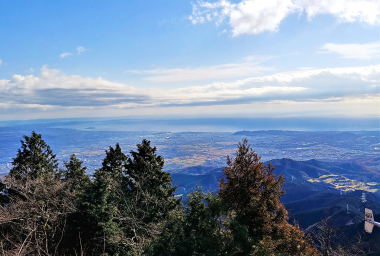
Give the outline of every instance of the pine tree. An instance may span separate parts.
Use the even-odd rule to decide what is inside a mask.
[[[145,223],[158,222],[166,217],[169,212],[177,206],[178,202],[174,197],[175,187],[172,186],[170,174],[164,171],[163,172],[164,161],[162,157],[156,154],[156,147],[150,147],[150,141],[144,139],[141,144],[137,144],[137,152],[131,151],[132,158],[129,159],[126,167],[126,174],[124,187],[127,197],[135,201],[136,216]]]
[[[89,185],[90,181],[89,177],[86,174],[86,172],[87,168],[82,166],[83,162],[77,158],[75,154],[70,155],[70,160],[69,162],[65,162],[65,169],[62,171],[61,176],[62,174],[62,179],[66,182],[70,190],[79,193],[85,189],[85,187]]]
[[[306,240],[301,230],[287,223],[288,218],[286,209],[280,201],[280,197],[285,192],[281,189],[285,180],[281,177],[276,177],[273,173],[273,169],[270,165],[266,166],[260,161],[260,157],[256,154],[248,144],[248,142],[245,138],[239,145],[234,159],[227,158],[227,166],[224,170],[225,176],[225,180],[221,181],[219,195],[223,204],[228,209],[228,216],[230,220],[229,229],[231,230],[232,242],[230,246],[230,255],[317,255],[316,251],[312,248]]]
[[[55,159],[56,155],[52,151],[49,145],[42,139],[41,135],[33,131],[30,137],[24,135],[24,140],[21,140],[21,147],[18,151],[17,156],[14,158],[12,163],[13,167],[10,171],[9,176],[19,180],[24,180],[29,178],[34,179],[43,176],[52,175],[56,175],[58,167],[57,160]]]

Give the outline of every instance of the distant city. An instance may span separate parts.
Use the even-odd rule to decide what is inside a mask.
[[[352,127],[360,127],[359,120],[310,120],[305,123],[311,127],[302,131],[296,131],[297,119],[278,119],[267,122],[263,119],[201,119],[169,120],[139,120],[117,119],[109,120],[97,119],[93,120],[63,119],[50,120],[2,122],[0,128],[0,172],[3,176],[9,169],[9,164],[19,148],[19,141],[23,135],[29,135],[32,130],[41,133],[52,148],[61,162],[68,159],[69,155],[75,153],[82,159],[91,172],[100,166],[106,148],[119,142],[125,152],[135,149],[135,145],[145,138],[150,140],[158,148],[158,152],[165,157],[165,169],[171,172],[179,172],[185,168],[193,166],[224,167],[226,160],[226,156],[233,154],[237,144],[242,138],[248,138],[255,151],[266,161],[273,159],[288,158],[295,160],[305,160],[314,159],[330,161],[355,159],[364,161],[378,157],[380,149],[380,133],[376,129],[377,120],[361,121],[367,130],[339,131],[339,124],[346,124],[351,123]],[[284,129],[283,131],[277,130],[261,130],[259,129],[275,125]],[[233,132],[233,125],[247,131],[251,126],[253,131]],[[331,127],[331,131],[316,131],[322,124],[326,124],[325,130]],[[227,123],[232,124],[229,129],[225,128]],[[214,132],[218,129],[228,131],[224,132]],[[285,130],[293,126],[293,131]]]

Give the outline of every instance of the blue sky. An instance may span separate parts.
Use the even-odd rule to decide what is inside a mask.
[[[380,2],[376,0],[327,0],[323,1],[301,0],[224,0],[204,1],[162,0],[94,1],[74,0],[56,1],[0,0],[0,120],[18,119],[72,117],[138,116],[293,117],[380,117]]]

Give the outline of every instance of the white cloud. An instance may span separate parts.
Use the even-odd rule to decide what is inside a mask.
[[[76,106],[88,106],[111,105],[129,102],[140,104],[147,99],[146,95],[141,93],[133,87],[123,84],[108,81],[101,78],[88,78],[75,75],[69,75],[63,74],[58,70],[49,68],[45,66],[42,67],[39,75],[21,75],[17,74],[13,75],[11,79],[7,80],[0,80],[0,102],[16,104],[34,104],[43,105]]]
[[[203,102],[227,102],[232,100],[241,101],[262,101],[284,99],[294,100],[311,99],[318,99],[334,97],[339,97],[365,95],[369,95],[380,92],[380,65],[373,65],[373,66],[337,68],[314,69],[277,73],[265,76],[256,76],[231,82],[215,82],[207,85],[190,87],[177,89],[171,93],[166,93],[166,99],[181,99],[182,103],[187,102],[199,103]]]
[[[329,52],[339,54],[342,58],[351,59],[372,59],[379,58],[380,56],[380,42],[371,42],[373,43],[353,44],[342,44],[328,43],[324,45],[321,49],[326,52]]]
[[[315,16],[323,14],[331,15],[335,17],[341,22],[363,22],[372,25],[376,25],[380,24],[380,0],[282,0],[241,0],[237,2],[233,2],[228,0],[220,0],[212,2],[200,0],[193,7],[193,12],[189,19],[195,24],[213,21],[220,25],[225,19],[229,23],[233,36],[245,34],[258,34],[267,31],[276,31],[283,20],[288,16],[294,13],[306,14],[310,20]]]
[[[0,67],[4,65],[5,62],[1,59],[0,60]]]
[[[72,53],[68,52],[64,52],[58,55],[60,56],[58,57],[62,58],[66,58],[72,56]]]
[[[78,55],[79,55],[87,51],[88,49],[83,46],[78,46],[77,48],[76,46],[76,51]]]
[[[64,111],[85,115],[100,115],[112,110],[116,113],[129,113],[136,115],[153,111],[152,113],[170,111],[175,112],[181,110],[183,114],[189,114],[199,110],[205,114],[220,110],[220,114],[227,109],[240,109],[241,113],[252,112],[253,114],[268,111],[263,109],[272,105],[281,107],[271,109],[273,115],[277,111],[293,110],[295,115],[310,108],[316,110],[318,105],[322,107],[329,105],[338,109],[331,109],[331,113],[342,113],[345,105],[353,107],[355,104],[359,106],[355,113],[365,116],[374,115],[380,111],[365,106],[374,106],[380,98],[380,65],[369,66],[298,70],[290,72],[275,73],[270,75],[258,75],[243,79],[227,82],[215,82],[196,86],[192,86],[173,89],[156,88],[144,89],[122,83],[118,83],[99,78],[93,78],[64,74],[58,70],[46,67],[42,67],[39,75],[14,75],[9,79],[0,80],[0,113],[16,113],[27,112],[29,108],[35,111],[42,111],[47,115],[58,110],[61,116],[68,115]],[[248,106],[257,106],[249,109]]]
[[[198,81],[219,80],[223,79],[245,77],[254,75],[266,71],[273,70],[270,68],[262,66],[260,63],[271,57],[248,56],[241,62],[218,65],[199,67],[158,69],[138,70],[129,70],[128,72],[144,76],[144,80],[152,82],[167,83],[179,82]]]

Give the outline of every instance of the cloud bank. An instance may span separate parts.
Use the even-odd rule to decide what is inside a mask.
[[[351,23],[354,22],[361,22],[373,25],[380,25],[380,1],[376,0],[275,0],[242,0],[235,2],[227,0],[220,0],[211,2],[202,0],[197,2],[193,6],[193,11],[190,19],[193,24],[198,24],[213,21],[220,24],[226,21],[229,25],[233,36],[238,36],[244,34],[257,34],[268,31],[277,31],[283,19],[292,14],[306,14],[309,20],[318,15],[330,15],[336,17],[339,22]]]
[[[7,80],[0,80],[0,103],[11,105],[18,105],[47,107],[56,106],[70,107],[77,106],[89,106],[110,105],[133,102],[140,103],[148,99],[146,95],[141,95],[133,87],[126,85],[107,81],[101,78],[88,78],[75,75],[67,75],[63,74],[58,70],[49,68],[45,66],[41,68],[39,75],[13,75],[11,79]]]
[[[68,113],[81,115],[104,115],[111,110],[121,114],[130,113],[137,115],[147,113],[177,113],[180,109],[184,115],[194,113],[198,111],[204,114],[218,112],[228,114],[232,108],[238,113],[250,113],[254,115],[266,109],[271,115],[280,113],[293,107],[293,113],[304,111],[307,115],[307,109],[311,107],[316,110],[318,105],[323,109],[328,105],[338,107],[340,115],[345,112],[344,107],[350,104],[352,109],[345,114],[349,115],[355,113],[362,116],[379,116],[380,109],[373,106],[377,106],[380,99],[380,65],[368,66],[299,70],[262,76],[253,76],[228,82],[216,82],[195,86],[190,86],[173,89],[156,88],[144,89],[122,83],[118,83],[99,78],[91,78],[64,74],[58,70],[43,66],[38,75],[14,75],[9,79],[0,80],[0,116],[12,113],[25,113],[35,110],[63,115]],[[258,108],[246,108],[250,105]],[[330,114],[337,110],[331,109]]]

